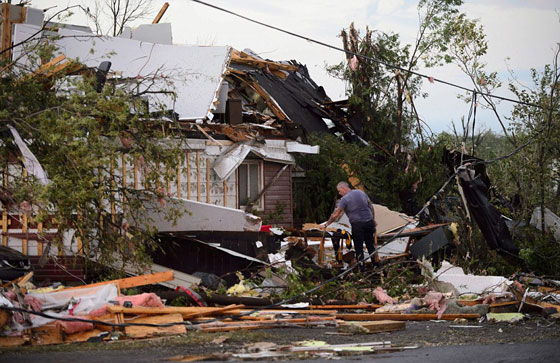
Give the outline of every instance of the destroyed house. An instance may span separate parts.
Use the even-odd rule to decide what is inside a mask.
[[[312,81],[305,67],[295,62],[273,62],[229,47],[172,45],[170,27],[158,23],[124,32],[122,37],[102,37],[86,32],[84,28],[58,28],[56,43],[58,50],[57,57],[49,63],[63,69],[70,59],[102,75],[104,81],[134,90],[141,94],[153,112],[151,117],[165,117],[181,126],[185,140],[184,160],[176,175],[176,183],[168,183],[166,193],[192,208],[210,205],[222,208],[226,215],[234,210],[252,212],[277,225],[293,227],[292,204],[292,175],[296,153],[319,153],[318,147],[306,144],[306,133],[334,131],[339,129],[338,115],[324,104],[330,102],[323,89]],[[29,255],[41,256],[43,241],[17,238],[16,234],[22,230],[37,234],[37,227],[31,228],[20,215],[13,217],[20,222],[18,231],[11,231],[8,223],[2,226],[6,244]],[[41,40],[40,24],[27,24],[13,24],[12,42],[16,44],[26,40],[24,45],[14,48],[14,58],[26,62],[24,46]],[[191,223],[167,229],[162,225],[164,232],[204,231],[209,232],[223,230],[229,226],[218,226],[219,222],[198,219],[195,209]],[[137,165],[119,162],[115,169],[132,188],[142,188],[142,174]],[[261,224],[254,224],[249,227],[239,225],[230,227],[232,231],[253,231]],[[80,248],[68,242],[64,246],[76,253]],[[139,81],[151,77],[149,89]],[[247,223],[253,223],[248,216]]]

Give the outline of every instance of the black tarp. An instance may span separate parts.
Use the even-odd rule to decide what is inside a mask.
[[[491,248],[496,250],[500,253],[504,253],[508,255],[518,255],[519,251],[518,247],[514,245],[508,228],[501,214],[489,201],[488,192],[489,186],[483,181],[486,179],[478,175],[473,176],[468,172],[461,173],[459,178],[470,213],[476,222],[488,244]]]

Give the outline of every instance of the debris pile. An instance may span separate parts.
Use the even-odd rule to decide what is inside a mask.
[[[438,271],[425,284],[416,286],[418,293],[414,298],[392,297],[380,286],[370,290],[372,299],[378,303],[359,302],[340,304],[313,304],[309,302],[290,304],[283,300],[263,307],[250,303],[271,295],[263,288],[242,280],[229,290],[231,304],[223,306],[204,306],[204,289],[199,288],[200,295],[188,288],[178,289],[177,294],[198,295],[196,306],[169,306],[154,292],[123,296],[120,290],[173,280],[173,271],[169,271],[66,288],[61,287],[34,289],[30,281],[32,273],[5,284],[0,295],[0,323],[2,331],[0,346],[38,345],[145,338],[165,335],[198,334],[202,332],[216,332],[293,327],[329,329],[329,334],[352,335],[406,330],[406,321],[444,320],[459,322],[471,321],[478,326],[485,320],[515,322],[525,317],[524,313],[538,313],[549,319],[560,318],[559,282],[531,279],[524,275],[495,284],[495,277],[473,276],[480,289],[467,294],[461,291],[463,280],[452,280],[450,275],[468,279],[469,275],[460,274],[458,268],[443,263],[446,272]],[[249,358],[264,354],[268,357],[312,351],[319,354],[341,350],[343,346],[318,344],[318,346],[271,346],[265,349],[234,354],[232,358]],[[361,353],[397,349],[389,343],[374,343],[382,346],[363,344],[351,345]],[[442,285],[451,290],[444,292],[433,290],[444,280],[451,281]],[[428,262],[422,261],[426,274],[433,273]],[[244,292],[251,290],[250,296],[238,293],[242,285]],[[282,281],[277,276],[263,280]],[[484,285],[481,281],[485,281],[494,285]]]

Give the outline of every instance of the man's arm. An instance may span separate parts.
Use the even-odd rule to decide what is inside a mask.
[[[337,207],[331,215],[325,224],[325,228],[333,222],[336,221],[341,217],[343,213],[343,209],[339,207]]]

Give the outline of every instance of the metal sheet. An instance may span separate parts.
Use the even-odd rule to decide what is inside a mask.
[[[221,180],[227,179],[241,164],[245,159],[251,150],[250,146],[243,144],[235,144],[226,150],[215,162],[213,168]]]
[[[196,231],[259,231],[261,227],[262,222],[260,218],[240,210],[226,207],[178,198],[166,198],[163,208],[154,197],[154,200],[144,202],[144,208],[134,211],[134,215],[129,217],[131,224],[141,227],[145,220],[150,220],[159,232]],[[185,213],[174,223],[167,218],[170,214],[173,215],[172,209],[183,211]]]
[[[177,96],[170,94],[150,94],[150,105],[163,104],[168,109],[172,109],[179,114],[181,120],[212,119],[211,111],[215,109],[215,102],[229,62],[230,48],[225,46],[219,47],[176,45],[157,44],[128,39],[99,36],[73,30],[60,29],[58,35],[62,37],[56,41],[60,53],[64,54],[69,58],[76,59],[90,67],[96,67],[103,61],[112,61],[111,71],[121,72],[122,77],[134,80],[153,79],[150,86],[150,91],[173,91]],[[14,42],[17,43],[28,38],[37,32],[40,28],[24,24],[15,24]],[[23,50],[20,46],[14,50],[14,60]],[[148,87],[140,85],[139,91],[145,91]],[[19,62],[27,63],[29,59],[23,59]]]

